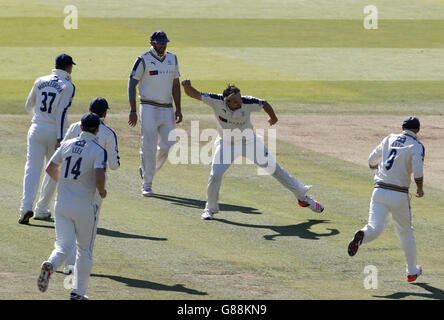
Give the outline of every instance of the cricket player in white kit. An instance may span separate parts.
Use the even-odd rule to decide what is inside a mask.
[[[72,65],[75,65],[71,56],[62,54],[56,57],[55,65],[55,69],[52,70],[52,74],[38,78],[35,82],[28,97],[26,104],[26,110],[33,115],[32,124],[28,132],[27,155],[23,185],[23,195],[20,208],[20,216],[18,222],[21,224],[27,224],[30,218],[34,216],[33,207],[35,198],[39,187],[40,177],[43,167],[60,145],[65,133],[67,125],[67,113],[68,109],[71,105],[75,92],[75,87],[71,81]],[[36,210],[35,219],[45,220],[50,219],[49,203],[55,190],[56,183],[48,178],[43,181],[40,195],[40,199],[36,205]],[[41,199],[49,199],[49,201],[41,201]]]
[[[206,207],[202,215],[202,219],[207,220],[213,219],[213,215],[219,211],[218,200],[223,175],[237,157],[241,155],[248,158],[260,167],[264,169],[295,195],[300,206],[307,207],[314,211],[319,213],[324,210],[324,205],[306,195],[310,187],[302,184],[292,176],[276,162],[263,143],[253,132],[253,126],[250,120],[250,113],[262,109],[270,116],[269,124],[274,125],[278,120],[272,108],[267,101],[248,96],[241,96],[240,89],[230,84],[224,91],[222,95],[216,94],[201,93],[192,86],[190,80],[184,80],[182,84],[187,95],[212,107],[215,115],[219,135],[215,142],[216,150],[213,158],[211,174],[208,182]],[[239,140],[229,138],[228,140],[224,138],[224,131],[232,132],[235,128],[243,132],[250,129],[251,135]],[[226,156],[227,152],[231,156]]]
[[[152,33],[150,37],[150,42],[152,46],[149,51],[137,58],[129,78],[128,89],[129,100],[131,109],[128,122],[130,126],[135,126],[137,122],[136,99],[136,85],[139,89],[142,144],[140,149],[141,161],[140,172],[142,179],[142,194],[147,197],[152,196],[152,184],[154,175],[164,164],[168,156],[168,151],[176,142],[168,139],[170,132],[175,130],[175,123],[182,122],[181,103],[181,95],[179,79],[180,76],[177,57],[166,50],[168,39],[165,32],[159,30]],[[172,100],[174,100],[176,111],[173,110]]]
[[[87,289],[93,262],[92,255],[97,228],[99,207],[96,201],[96,192],[102,199],[106,197],[105,180],[105,175],[107,159],[107,151],[96,143],[96,135],[99,129],[100,121],[99,117],[93,113],[83,115],[81,122],[83,132],[79,137],[63,142],[51,159],[46,169],[51,178],[58,182],[58,188],[55,205],[55,226],[56,236],[55,247],[48,260],[42,263],[41,272],[37,282],[38,290],[46,292],[51,274],[60,266],[70,253],[74,240],[77,245],[77,253],[74,274],[73,289],[70,296],[71,300],[81,300],[88,299],[85,295]]]
[[[96,135],[96,142],[107,151],[108,159],[108,167],[112,170],[117,170],[120,166],[120,160],[118,148],[117,136],[113,130],[105,124],[105,120],[109,106],[107,100],[101,97],[97,97],[90,102],[89,111],[98,115],[100,119],[99,131]],[[78,121],[70,126],[64,138],[63,142],[78,137],[82,133],[81,126],[81,121]],[[76,253],[75,241],[73,244],[73,249],[70,256],[66,260],[66,265],[64,269],[64,273],[69,274],[72,272],[72,266],[74,266]],[[98,205],[98,212],[100,211],[101,199],[99,196],[96,201]]]
[[[374,149],[369,158],[370,169],[375,170],[374,183],[374,189],[370,204],[368,224],[362,229],[357,231],[353,239],[349,244],[348,249],[349,256],[354,256],[357,252],[360,245],[371,242],[382,233],[390,219],[389,211],[393,217],[396,234],[404,250],[407,267],[407,282],[415,281],[422,272],[421,266],[417,265],[416,244],[413,233],[412,220],[409,193],[412,172],[417,188],[416,197],[423,197],[423,167],[425,151],[424,146],[419,142],[417,134],[420,129],[419,119],[415,117],[408,117],[403,122],[401,134],[390,134]]]

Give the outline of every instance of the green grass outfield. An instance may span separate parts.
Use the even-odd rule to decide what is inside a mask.
[[[214,221],[201,221],[210,165],[166,165],[155,177],[154,192],[159,195],[150,199],[141,197],[138,171],[140,138],[139,129],[127,126],[127,79],[136,57],[145,51],[150,32],[161,27],[171,39],[169,49],[178,55],[182,78],[190,78],[201,91],[220,92],[227,83],[234,82],[247,94],[265,98],[275,107],[279,117],[301,114],[344,115],[442,115],[444,72],[441,61],[444,57],[444,7],[442,1],[373,1],[380,11],[379,30],[367,31],[362,26],[363,6],[348,0],[336,6],[330,1],[281,1],[278,6],[272,1],[191,1],[176,15],[168,9],[178,1],[162,1],[156,18],[151,18],[145,0],[113,1],[102,11],[97,1],[56,1],[0,0],[0,156],[2,160],[0,185],[0,299],[66,299],[69,293],[63,286],[64,274],[56,273],[45,295],[35,288],[40,265],[50,255],[55,237],[53,223],[31,220],[29,227],[17,224],[26,154],[26,136],[30,120],[24,109],[26,98],[36,77],[49,73],[55,56],[62,51],[71,54],[76,62],[73,77],[77,90],[69,115],[70,122],[76,122],[94,96],[105,96],[111,104],[109,124],[118,134],[122,168],[109,173],[108,196],[103,203],[94,253],[94,264],[88,294],[92,299],[444,299],[442,231],[444,224],[442,191],[426,185],[426,198],[412,201],[419,262],[423,265],[424,274],[416,284],[406,284],[403,252],[391,226],[376,241],[361,248],[356,257],[350,258],[347,253],[347,245],[354,232],[366,223],[372,187],[371,175],[365,163],[358,165],[277,140],[277,158],[280,164],[302,182],[313,185],[312,194],[327,206],[321,215],[299,207],[291,193],[270,177],[257,176],[254,165],[234,166],[225,174],[220,197],[221,211]],[[183,96],[184,128],[188,128],[192,119],[200,118],[200,129],[215,127],[208,108]],[[79,6],[79,30],[63,29],[63,7],[66,3]],[[364,267],[371,264],[378,268],[378,290],[364,289]],[[247,12],[252,19],[242,19]]]

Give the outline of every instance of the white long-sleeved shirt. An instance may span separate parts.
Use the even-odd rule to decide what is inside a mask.
[[[52,74],[38,78],[34,83],[27,99],[25,107],[29,114],[33,114],[32,123],[47,123],[55,126],[57,130],[57,139],[63,139],[67,124],[67,110],[71,105],[75,92],[75,86],[72,84],[70,74],[63,70],[57,69],[53,69]]]
[[[99,130],[95,138],[97,143],[107,151],[108,157],[107,156],[109,169],[115,170],[120,167],[120,159],[118,149],[117,137],[115,133],[112,129],[105,125],[103,121],[102,121],[99,127]],[[81,123],[80,121],[71,125],[68,130],[63,141],[75,138],[81,135],[82,131],[80,127]]]
[[[411,176],[413,172],[414,180],[421,181],[423,178],[423,167],[425,152],[424,146],[420,143],[416,134],[408,129],[399,134],[391,134],[382,140],[382,141],[373,151],[369,157],[369,165],[371,169],[376,169],[374,180],[376,185],[390,185],[386,188],[392,188],[397,191],[406,192],[411,184]]]

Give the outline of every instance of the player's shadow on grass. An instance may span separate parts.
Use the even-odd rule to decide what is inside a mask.
[[[148,289],[160,291],[169,291],[180,292],[192,295],[208,295],[208,293],[188,288],[181,284],[175,284],[174,286],[170,286],[159,283],[149,281],[123,277],[119,276],[111,275],[95,274],[91,274],[91,278],[92,277],[108,278],[115,281],[123,283],[130,287]]]
[[[429,293],[404,292],[399,292],[385,296],[378,296],[374,295],[373,297],[390,299],[402,299],[410,296],[427,298],[431,299],[444,300],[444,290],[431,286],[426,283],[415,283],[411,285],[414,285],[420,287],[428,291]]]
[[[98,228],[97,231],[97,235],[109,236],[111,237],[122,238],[135,239],[139,239],[155,241],[166,241],[169,239],[165,238],[162,238],[146,236],[139,235],[126,233],[121,232],[104,228]],[[49,228],[54,229],[54,225],[40,225],[28,224],[28,226],[43,228]]]
[[[169,239],[165,238],[162,238],[146,236],[131,234],[119,232],[120,231],[111,230],[103,228],[98,228],[97,233],[99,235],[121,238],[140,239],[156,241],[166,241]]]
[[[174,196],[158,194],[153,194],[152,197],[164,200],[170,201],[174,204],[187,207],[193,208],[204,209],[206,204],[206,201],[195,199],[186,198]],[[236,211],[246,214],[262,214],[256,208],[243,206],[233,205],[220,203],[218,208],[222,211]]]
[[[264,225],[259,225],[247,224],[230,221],[224,219],[220,219],[214,218],[215,221],[217,221],[232,225],[252,228],[265,229],[269,229],[277,233],[276,234],[270,235],[266,235],[263,237],[267,240],[274,240],[278,237],[289,237],[296,236],[305,239],[314,240],[318,240],[322,237],[334,236],[340,233],[338,229],[326,228],[330,231],[326,233],[317,233],[309,230],[312,226],[323,223],[329,223],[329,220],[320,220],[310,219],[307,221],[299,224],[293,225],[282,226]]]

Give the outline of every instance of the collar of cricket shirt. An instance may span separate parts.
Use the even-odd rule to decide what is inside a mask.
[[[53,69],[52,72],[54,74],[64,78],[67,80],[71,81],[71,75],[67,72],[63,70],[59,69]]]
[[[405,130],[401,133],[403,134],[411,137],[417,140],[418,138],[417,134],[416,134],[413,132],[409,130]]]
[[[158,60],[163,62],[164,58],[165,60],[166,54],[167,53],[166,50],[163,56],[159,56],[157,52],[154,48],[155,47],[151,47],[149,50],[150,54],[152,55]]]
[[[97,141],[97,136],[89,132],[83,131],[82,131],[79,137],[80,139],[84,139],[89,140]]]

